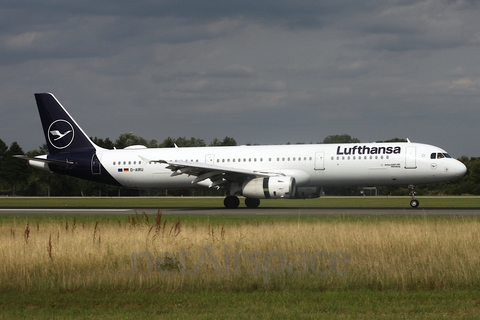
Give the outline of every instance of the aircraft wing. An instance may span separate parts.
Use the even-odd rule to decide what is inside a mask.
[[[260,177],[283,176],[284,174],[277,172],[259,171],[244,169],[221,166],[211,164],[185,161],[172,161],[158,160],[159,163],[167,164],[166,168],[171,170],[172,172],[171,176],[174,176],[184,174],[195,176],[197,177],[191,183],[198,183],[207,179],[211,179],[212,183],[209,187],[218,186],[227,182],[242,181],[248,180],[249,178]]]

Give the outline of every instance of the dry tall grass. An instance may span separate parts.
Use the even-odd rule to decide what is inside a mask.
[[[480,283],[478,244],[480,237],[480,226],[474,219],[410,219],[403,221],[367,221],[351,222],[340,219],[322,223],[273,223],[249,224],[214,227],[207,225],[185,225],[181,222],[165,221],[159,213],[155,222],[131,218],[128,222],[79,225],[73,219],[64,225],[57,222],[31,225],[5,224],[0,226],[0,289],[5,290],[73,290],[82,288],[103,290],[120,289],[146,289],[170,291],[206,288],[233,290],[250,290],[263,287],[276,288],[330,289],[363,288],[411,290],[419,289],[478,288]]]

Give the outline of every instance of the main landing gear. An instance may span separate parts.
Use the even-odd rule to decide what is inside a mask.
[[[224,206],[229,209],[231,209],[238,208],[240,201],[237,196],[229,195],[224,200]],[[256,208],[258,207],[260,203],[260,199],[250,198],[245,198],[245,205],[249,208]]]
[[[416,194],[414,190],[415,190],[415,186],[413,185],[409,185],[408,187],[410,191],[410,195],[412,198],[412,200],[410,202],[410,206],[413,208],[417,208],[419,205],[419,200],[415,199],[415,194]]]
[[[250,198],[245,198],[245,205],[249,208],[257,208],[260,204],[260,199]]]
[[[240,203],[239,198],[235,196],[229,195],[224,200],[224,206],[229,209],[233,209],[238,207]]]

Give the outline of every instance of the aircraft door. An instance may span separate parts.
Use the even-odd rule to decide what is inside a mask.
[[[415,169],[417,168],[416,163],[416,147],[412,146],[408,146],[410,147],[406,147],[405,169]]]
[[[212,154],[207,154],[205,157],[205,163],[208,164],[212,164],[213,166],[214,162],[214,155]]]
[[[92,174],[97,175],[101,174],[101,163],[99,158],[96,153],[94,153],[91,160],[91,170]],[[100,157],[101,159],[101,155],[99,155]]]
[[[314,169],[317,170],[325,170],[324,159],[325,161],[325,152],[323,151],[317,151],[315,154],[315,158]]]

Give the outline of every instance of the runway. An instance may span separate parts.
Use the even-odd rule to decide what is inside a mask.
[[[337,216],[480,216],[480,208],[419,208],[415,209],[409,208],[258,208],[254,209],[244,208],[233,209],[217,208],[65,208],[0,208],[0,216],[12,215],[19,216],[52,215],[64,215],[68,216],[83,215],[134,215],[139,214],[156,215],[160,209],[163,215],[180,216],[262,216],[266,217],[271,216],[316,216],[320,217]]]

